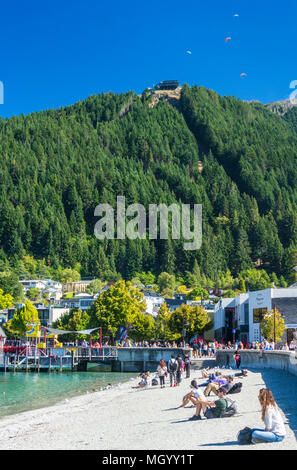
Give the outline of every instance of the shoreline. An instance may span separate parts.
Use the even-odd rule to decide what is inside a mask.
[[[296,429],[296,421],[292,421],[292,416],[296,416],[295,398],[297,387],[297,378],[281,371],[267,370],[263,373],[253,370],[249,372],[248,377],[242,380],[243,388],[241,393],[229,396],[239,404],[239,417],[197,421],[187,421],[194,414],[195,408],[175,409],[181,402],[182,396],[189,391],[190,380],[196,378],[200,384],[205,380],[200,378],[201,371],[191,371],[191,379],[183,379],[180,387],[170,388],[166,380],[166,389],[160,389],[159,385],[144,390],[130,388],[139,382],[138,377],[106,390],[94,392],[65,400],[56,405],[9,416],[1,419],[0,442],[0,449],[61,449],[128,450],[169,449],[201,450],[214,449],[250,450],[259,449],[297,449],[296,438],[292,429]],[[237,432],[245,426],[264,428],[260,416],[260,408],[257,400],[258,390],[264,386],[271,387],[284,419],[287,435],[283,442],[271,444],[260,444],[248,446],[239,446],[236,441]],[[281,395],[285,389],[287,410],[283,409]],[[210,395],[211,401],[217,397]]]
[[[47,403],[33,404],[32,408],[27,408],[27,402],[24,402],[25,405],[23,410],[15,410],[9,409],[7,414],[0,415],[0,423],[4,420],[15,416],[22,415],[26,413],[36,412],[40,410],[49,409],[69,402],[76,399],[86,397],[95,393],[102,393],[106,391],[118,390],[135,378],[135,374],[131,373],[125,373],[126,377],[121,381],[119,377],[114,383],[106,383],[99,386],[96,383],[100,376],[95,373],[92,373],[94,379],[94,383],[89,383],[89,388],[84,390],[77,390],[73,392],[70,396],[67,395],[67,391],[65,388],[63,391],[63,397],[58,397],[54,398],[51,395],[51,400]],[[75,385],[83,389],[85,385],[83,383],[79,384],[79,383]],[[24,372],[19,372],[18,370],[17,375],[26,373]],[[1,372],[0,375],[0,385],[1,383]],[[11,403],[8,406],[14,407]],[[1,392],[5,394],[9,392]],[[5,406],[5,402],[4,400],[3,406]],[[82,371],[80,374],[84,374]],[[115,375],[119,375],[116,372]],[[112,377],[109,379],[112,381]],[[28,387],[30,386],[28,383]],[[27,373],[26,376],[27,379]]]

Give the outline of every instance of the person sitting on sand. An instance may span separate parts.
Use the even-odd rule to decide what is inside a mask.
[[[198,404],[198,397],[201,397],[202,399],[206,399],[205,398],[203,391],[200,389],[198,384],[196,380],[192,380],[190,385],[191,389],[191,391],[183,397],[183,401],[179,408],[184,408],[189,402],[190,400],[196,407]]]
[[[222,415],[220,414],[225,411],[227,407],[226,392],[223,386],[217,390],[219,399],[215,401],[208,401],[199,397],[195,415],[188,420],[200,420],[202,419],[200,415],[202,409],[204,412],[204,416],[208,419],[218,418]]]
[[[147,387],[148,383],[149,372],[144,373],[146,374],[142,374],[140,375],[142,379],[141,382],[139,382],[137,386],[133,386],[132,388],[143,388]]]
[[[286,432],[282,417],[276,404],[272,393],[270,389],[261,389],[258,397],[260,404],[262,408],[262,419],[265,424],[265,430],[257,429],[253,429],[252,436],[252,443],[256,444],[258,443],[279,442],[283,440],[286,434]]]

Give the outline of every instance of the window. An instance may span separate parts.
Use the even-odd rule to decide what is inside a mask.
[[[249,304],[247,301],[244,305],[244,323],[245,325],[249,324]]]
[[[256,308],[258,309],[253,309],[253,322],[255,323],[259,323],[261,322],[263,317],[267,312],[267,308]]]

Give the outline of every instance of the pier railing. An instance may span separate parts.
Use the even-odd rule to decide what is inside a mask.
[[[0,367],[7,369],[15,369],[19,368],[23,369],[27,369],[31,367],[55,367],[62,368],[66,366],[72,367],[75,365],[81,360],[85,359],[91,361],[96,359],[100,361],[107,359],[118,359],[118,351],[116,347],[104,347],[100,348],[90,347],[70,347],[56,348],[52,347],[44,348],[39,348],[35,346],[23,346],[21,347],[13,347],[9,348],[5,347],[0,348]]]

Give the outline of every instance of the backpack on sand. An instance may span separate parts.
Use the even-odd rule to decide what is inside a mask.
[[[252,435],[252,429],[248,427],[243,428],[245,429],[240,430],[237,436],[237,439],[238,443],[243,445],[245,444],[249,444],[251,443]]]
[[[226,399],[227,404],[227,408],[222,412],[220,416],[221,418],[230,417],[238,413],[237,405],[236,405],[235,401],[230,400]]]
[[[231,389],[229,390],[228,394],[232,394],[241,392],[242,384],[241,382],[237,382],[239,383],[235,383]]]
[[[152,386],[154,386],[158,385],[158,380],[155,378],[153,378],[152,381]]]

